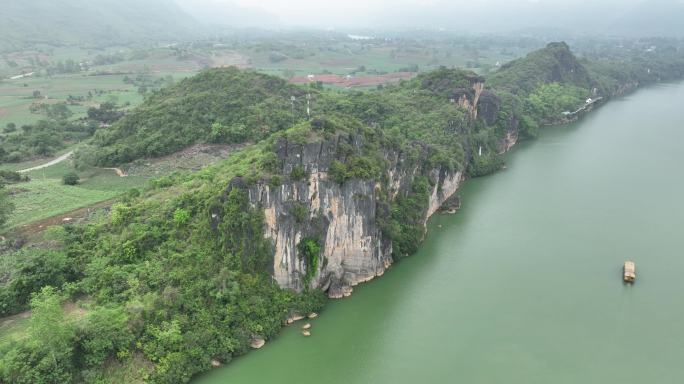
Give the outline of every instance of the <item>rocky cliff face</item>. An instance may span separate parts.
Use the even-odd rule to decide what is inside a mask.
[[[484,90],[484,83],[480,78],[472,79],[472,87],[469,89],[459,89],[455,90],[452,96],[451,101],[456,103],[470,113],[470,116],[473,120],[477,118],[478,114],[478,102]]]
[[[273,248],[273,277],[281,287],[300,290],[306,287],[323,289],[332,299],[350,295],[355,285],[381,275],[393,262],[393,243],[382,231],[379,219],[388,214],[391,202],[399,197],[408,195],[417,177],[427,177],[431,184],[422,218],[422,225],[457,191],[464,177],[462,170],[451,170],[441,167],[427,169],[422,160],[409,159],[409,155],[382,147],[379,152],[385,163],[380,180],[351,179],[341,183],[331,179],[329,172],[334,161],[344,161],[342,153],[348,153],[350,147],[357,155],[362,152],[365,139],[359,134],[339,133],[331,138],[303,143],[281,138],[274,147],[281,174],[289,175],[296,169],[305,174],[307,180],[288,180],[276,186],[265,180],[248,187],[249,202],[254,208],[263,209],[265,216],[264,236],[271,241]],[[471,89],[457,88],[448,94],[450,99],[468,111],[472,120],[476,119],[479,111],[486,124],[495,123],[501,103],[496,96],[485,91],[481,79],[473,78]],[[311,265],[301,254],[299,244],[305,239],[316,239],[320,248],[319,260]],[[419,159],[427,159],[430,148],[417,142],[414,147],[419,149]],[[517,123],[505,140],[514,142],[517,137]]]
[[[341,184],[329,179],[328,172],[331,164],[337,157],[337,148],[343,144],[358,148],[362,146],[361,138],[354,135],[340,135],[331,139],[312,143],[300,144],[281,139],[277,144],[276,152],[286,174],[296,167],[303,168],[309,176],[307,181],[288,181],[277,187],[261,182],[249,188],[249,199],[254,206],[264,209],[266,229],[264,235],[272,241],[274,253],[273,266],[273,278],[283,287],[300,290],[307,284],[311,287],[326,290],[331,298],[338,298],[350,295],[353,286],[381,275],[392,263],[392,243],[383,234],[377,222],[379,212],[387,207],[383,195],[391,199],[407,191],[414,177],[420,174],[420,166],[408,164],[403,155],[388,151],[382,155],[389,165],[385,171],[386,185],[374,180],[351,179]],[[440,205],[458,189],[462,178],[462,172],[452,172],[442,169],[429,170],[429,175],[435,182],[425,214],[425,220],[438,209]],[[321,247],[320,259],[316,271],[307,271],[310,267],[299,253],[298,245],[302,239],[316,237]],[[296,211],[306,213],[297,215]]]
[[[483,90],[478,94],[478,102],[476,105],[476,112],[475,116],[479,116],[484,122],[488,126],[495,124],[499,118],[499,113],[502,107],[502,103],[499,97],[489,91]],[[519,137],[518,133],[519,123],[518,119],[511,113],[504,122],[505,128],[506,129],[505,134],[498,142],[498,149],[499,153],[504,153],[511,149],[517,142]]]

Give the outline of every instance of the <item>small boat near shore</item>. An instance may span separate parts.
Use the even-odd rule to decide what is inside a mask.
[[[623,278],[624,282],[628,283],[632,283],[635,281],[636,277],[636,270],[635,263],[632,261],[625,261],[623,268]]]

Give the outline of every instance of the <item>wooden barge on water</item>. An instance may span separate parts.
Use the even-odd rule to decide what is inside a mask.
[[[636,277],[636,272],[635,263],[632,261],[627,261],[624,263],[623,272],[623,278],[624,282],[628,283],[632,283],[635,281]]]

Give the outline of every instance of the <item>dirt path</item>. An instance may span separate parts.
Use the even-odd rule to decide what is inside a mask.
[[[101,168],[107,170],[112,170],[120,177],[124,177],[128,176],[124,171],[119,168],[111,167],[113,168]]]
[[[70,151],[48,162],[41,165],[21,170],[17,171],[19,173],[25,173],[49,167],[50,166],[60,163],[65,160],[72,156],[74,152]]]
[[[4,331],[14,323],[18,321],[26,319],[30,317],[31,315],[31,311],[29,310],[17,314],[8,316],[3,318],[0,318],[0,330]]]
[[[9,232],[14,235],[19,236],[27,236],[39,233],[51,226],[72,223],[77,223],[87,218],[95,210],[108,207],[114,203],[115,199],[110,199],[68,212],[47,218],[36,221],[11,229]]]

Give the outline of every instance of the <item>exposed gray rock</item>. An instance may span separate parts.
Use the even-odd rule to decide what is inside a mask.
[[[388,203],[408,194],[416,177],[427,176],[432,186],[423,216],[422,225],[448,199],[456,193],[464,176],[462,171],[442,168],[427,169],[423,160],[428,158],[430,148],[419,142],[412,143],[419,154],[419,159],[391,149],[381,149],[379,156],[386,162],[381,180],[350,179],[341,184],[328,178],[328,173],[334,160],[344,161],[349,152],[363,154],[364,137],[357,134],[340,134],[311,142],[292,141],[282,137],[273,145],[280,173],[288,176],[296,167],[309,176],[307,181],[287,180],[275,188],[266,179],[249,186],[236,177],[229,187],[247,189],[250,205],[264,211],[265,221],[264,236],[271,241],[273,249],[272,276],[281,287],[301,291],[306,287],[323,289],[332,298],[349,297],[355,285],[381,275],[392,265],[392,242],[383,234],[377,219],[387,216],[390,208]],[[495,123],[501,101],[495,96],[485,92],[481,78],[475,76],[471,81],[472,89],[459,89],[450,84],[428,84],[444,90],[452,90],[452,100],[468,111],[471,119],[477,119],[478,109],[486,123]],[[315,272],[307,270],[307,261],[299,254],[298,245],[305,238],[317,238],[321,249]],[[517,121],[509,121],[509,131],[517,136]],[[212,212],[212,222],[220,223],[220,212]],[[467,157],[469,149],[466,144],[464,149]],[[302,217],[303,207],[307,215]]]
[[[321,253],[317,271],[313,271],[309,286],[326,290],[331,298],[339,298],[351,295],[353,286],[381,275],[392,263],[392,244],[383,234],[377,222],[378,212],[382,207],[380,192],[385,188],[390,200],[410,189],[413,178],[421,174],[420,166],[409,163],[401,153],[389,152],[382,154],[390,165],[386,171],[387,186],[383,186],[379,181],[353,179],[340,184],[328,179],[329,166],[338,156],[338,144],[346,143],[359,152],[363,145],[361,136],[341,135],[330,139],[307,144],[291,143],[283,138],[278,141],[275,150],[285,175],[295,167],[302,167],[309,175],[308,181],[288,181],[275,188],[264,181],[248,188],[249,200],[253,206],[263,208],[265,215],[265,236],[272,240],[274,257],[273,266],[273,277],[281,287],[302,290],[306,285],[307,264],[298,253],[297,244],[306,237],[315,236],[320,239]],[[463,173],[435,169],[428,172],[435,182],[425,216],[425,221],[450,196],[458,189]],[[307,217],[300,221],[293,214],[294,205],[306,206]]]
[[[486,90],[481,93],[477,106],[478,116],[482,118],[488,126],[492,125],[497,121],[499,112],[501,107],[501,100],[494,94]]]

